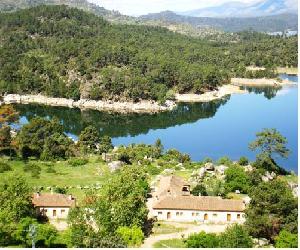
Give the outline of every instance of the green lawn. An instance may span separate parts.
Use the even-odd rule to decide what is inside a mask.
[[[85,191],[88,190],[88,187],[94,185],[100,185],[109,173],[109,170],[106,164],[101,161],[98,156],[89,156],[89,161],[86,165],[73,167],[69,165],[67,161],[62,161],[53,163],[49,162],[35,161],[30,161],[30,163],[34,163],[41,167],[41,172],[39,178],[32,177],[30,172],[25,172],[24,169],[25,162],[18,160],[6,161],[12,166],[13,172],[11,171],[0,173],[0,183],[3,178],[9,174],[18,173],[24,176],[30,185],[34,188],[42,187],[45,192],[50,192],[46,187],[67,187],[67,191],[77,197],[79,201],[83,198]],[[48,169],[50,164],[51,164],[56,173],[49,173]],[[4,158],[0,158],[0,160],[4,160]]]
[[[177,227],[170,224],[165,224],[162,222],[156,222],[154,225],[153,230],[153,234],[155,235],[166,234],[180,232],[186,229],[187,228],[181,227]]]
[[[167,240],[164,240],[157,242],[152,246],[155,248],[186,248],[186,247],[182,239],[171,239]]]

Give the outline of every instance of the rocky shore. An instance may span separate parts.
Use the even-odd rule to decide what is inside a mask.
[[[236,94],[240,94],[247,93],[247,91],[243,90],[241,90],[239,86],[235,86],[230,84],[221,86],[218,90],[216,90],[207,92],[203,94],[176,94],[175,98],[177,102],[209,102],[215,100],[220,99],[227,95]]]
[[[3,104],[11,104],[15,103],[24,104],[32,104],[30,103],[42,104],[52,106],[57,106],[73,108],[88,109],[103,111],[108,111],[120,113],[155,113],[172,110],[176,105],[176,103],[172,101],[167,101],[163,106],[154,101],[142,101],[134,103],[135,102],[124,102],[102,101],[98,101],[92,100],[82,99],[75,101],[71,99],[61,98],[57,98],[49,97],[41,95],[27,95],[9,94],[2,97],[2,101],[0,101],[0,106],[3,102]]]
[[[266,79],[268,78],[253,79],[241,78],[232,78],[231,80],[231,84],[239,86],[246,86],[253,87],[258,86],[256,87],[263,86],[275,86],[273,87],[280,86],[295,85],[295,83],[288,80]]]

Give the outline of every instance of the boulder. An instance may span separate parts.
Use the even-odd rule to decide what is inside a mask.
[[[224,165],[218,165],[220,166],[216,166],[215,169],[216,173],[221,174],[219,175],[224,175],[226,170],[227,168],[228,170],[228,167]]]
[[[208,163],[205,164],[204,167],[206,171],[211,171],[211,172],[215,170],[215,167],[213,163],[208,162]]]
[[[108,166],[111,172],[115,171],[116,170],[121,168],[124,164],[122,161],[113,161],[109,163],[108,162]]]

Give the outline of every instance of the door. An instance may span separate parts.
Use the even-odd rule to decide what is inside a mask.
[[[231,221],[231,214],[227,214],[227,221]]]
[[[204,214],[204,221],[208,220],[208,214]]]
[[[167,219],[170,219],[171,217],[171,212],[167,212]]]

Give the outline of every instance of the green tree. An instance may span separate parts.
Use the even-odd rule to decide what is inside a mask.
[[[32,119],[29,123],[23,126],[19,133],[17,138],[18,140],[20,152],[22,157],[26,158],[30,156],[40,157],[44,150],[45,145],[46,141],[55,134],[63,135],[63,127],[57,119],[47,120],[38,117]]]
[[[246,211],[246,222],[245,224],[251,235],[257,238],[265,238],[273,242],[275,237],[277,236],[280,230],[286,228],[292,231],[290,233],[297,233],[298,230],[297,225],[298,218],[297,199],[294,198],[292,193],[286,182],[279,179],[277,179],[267,182],[261,182],[257,187],[253,187],[250,193],[251,201]]]
[[[249,177],[243,168],[244,167],[242,167],[235,165],[234,165],[225,170],[225,188],[226,192],[234,192],[235,190],[239,190],[243,193],[247,193],[250,187],[250,182]]]
[[[95,152],[97,148],[97,146],[100,142],[100,135],[98,131],[95,127],[91,126],[87,126],[80,134],[78,144],[79,142],[79,144],[85,152]]]
[[[125,243],[126,243],[127,247],[139,247],[142,243],[144,239],[144,234],[141,228],[135,225],[130,228],[130,227],[123,226],[118,228],[116,232],[118,233]]]
[[[235,224],[231,226],[227,228],[226,228],[225,232],[221,233],[219,240],[219,247],[226,248],[252,248],[253,246],[252,238],[250,236],[248,232],[244,226],[236,224]]]
[[[279,170],[277,165],[273,158],[274,155],[280,157],[287,158],[289,154],[289,149],[286,148],[287,140],[287,139],[280,134],[276,129],[264,129],[263,131],[256,134],[257,139],[249,144],[249,148],[254,151],[255,150],[260,150],[260,152],[258,156],[257,157],[257,161],[256,165],[265,168],[270,169],[274,169],[275,171]]]
[[[9,154],[11,150],[12,137],[11,136],[11,130],[10,126],[2,126],[4,127],[0,127],[0,154],[2,153],[7,154],[7,153]]]
[[[107,136],[104,136],[100,138],[99,153],[105,153],[109,152],[109,150],[113,148],[113,146],[112,142],[111,137]]]
[[[205,187],[203,184],[198,184],[192,189],[191,194],[195,196],[206,196],[208,195]]]
[[[4,178],[0,186],[0,245],[3,246],[10,244],[13,240],[13,235],[12,235],[21,219],[27,217],[33,216],[33,206],[31,200],[32,191],[29,187],[24,178],[17,174],[11,174]]]
[[[147,220],[148,211],[146,205],[146,199],[149,188],[145,171],[142,167],[128,166],[116,172],[103,183],[103,188],[98,194],[97,192],[90,194],[86,197],[85,205],[81,208],[77,208],[70,213],[69,222],[72,234],[71,239],[73,245],[77,247],[108,247],[110,241],[111,247],[124,246],[124,242],[117,233],[118,227],[126,227],[131,228],[135,226],[143,228]],[[97,231],[93,230],[96,226]]]
[[[185,241],[186,246],[189,248],[217,248],[219,245],[219,239],[217,235],[213,233],[205,233],[203,230],[202,232],[195,234],[190,235]]]
[[[279,235],[275,237],[275,247],[278,248],[298,248],[298,234],[296,233],[294,234],[289,232],[285,230],[281,230],[283,231],[280,231]]]
[[[279,156],[284,158],[288,157],[289,153],[289,151],[286,147],[287,141],[287,139],[280,134],[276,129],[264,129],[263,131],[256,134],[257,139],[249,144],[249,148],[252,150],[256,150],[258,149],[260,150],[262,154],[266,155],[271,158],[272,158],[273,153]]]
[[[238,162],[239,165],[244,166],[248,165],[249,163],[249,162],[248,158],[247,158],[243,156],[241,157],[240,158]]]
[[[65,135],[60,133],[55,133],[45,139],[43,150],[41,154],[41,159],[44,160],[66,159],[73,154],[70,151],[70,147],[73,143],[73,141]]]

